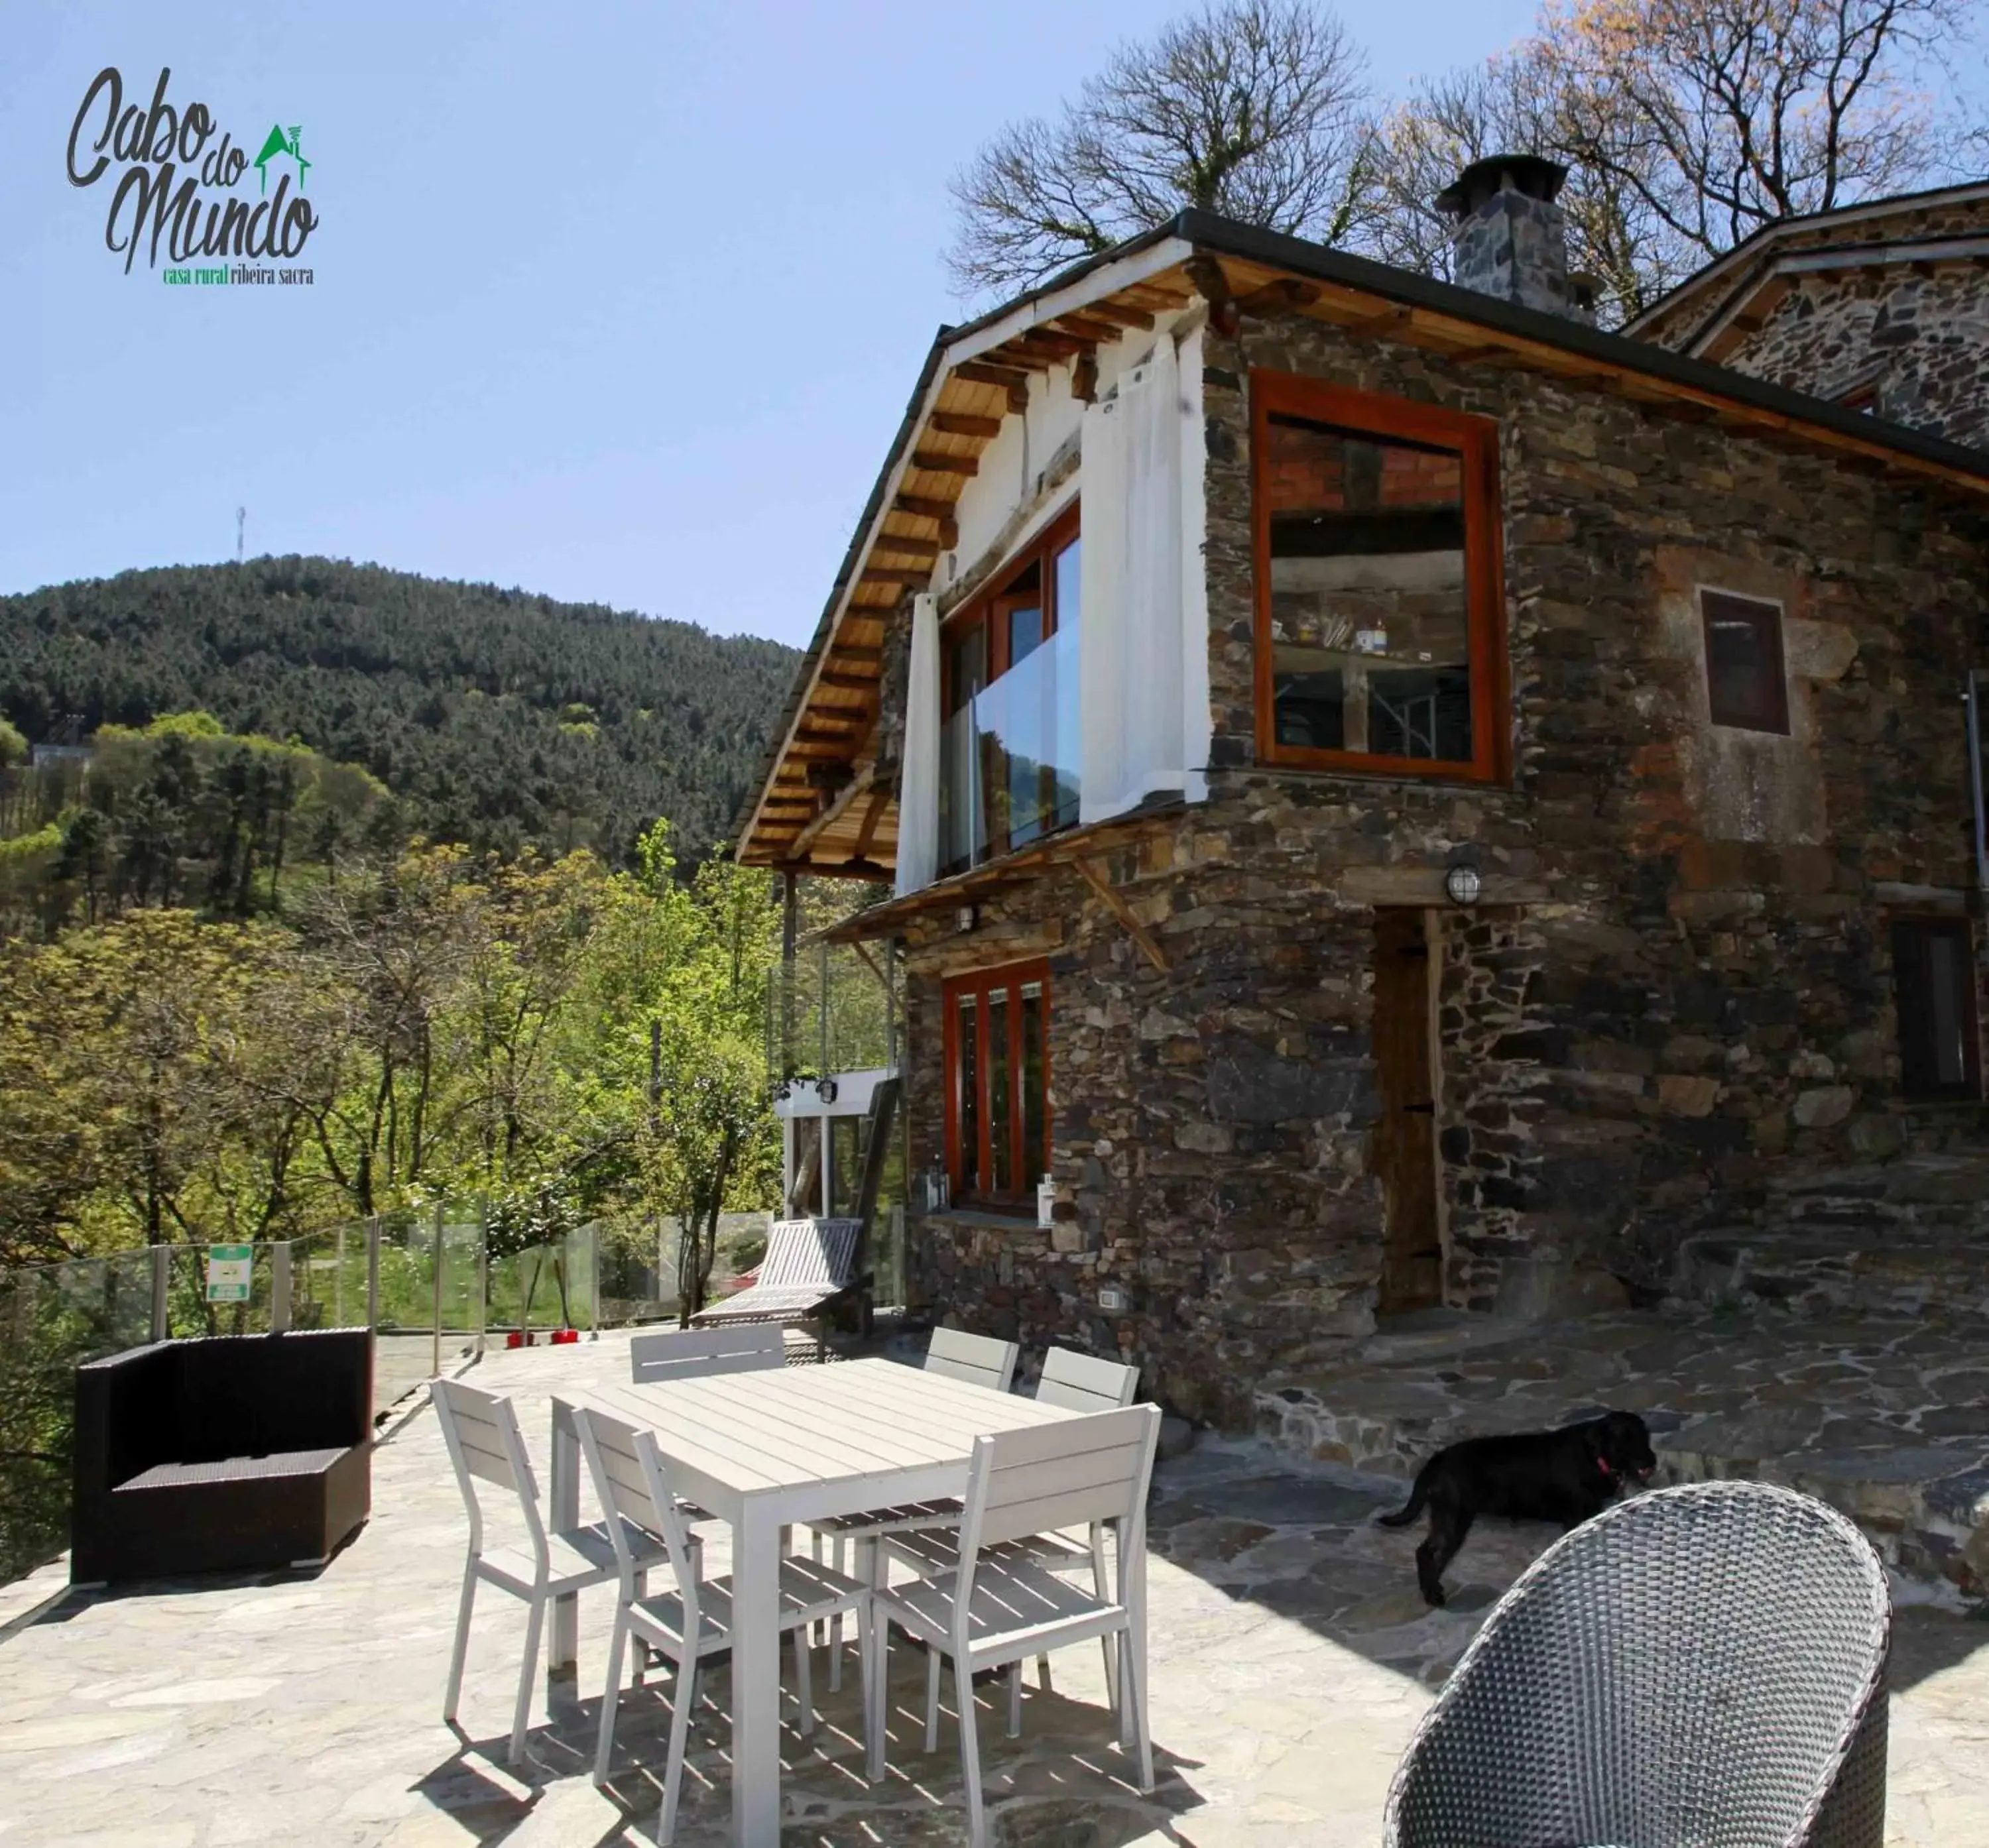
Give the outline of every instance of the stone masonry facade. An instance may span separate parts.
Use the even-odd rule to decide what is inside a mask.
[[[1981,1105],[1910,1108],[1901,1102],[1887,921],[1963,909],[1974,878],[1960,684],[1983,640],[1989,524],[1967,495],[1844,466],[1538,374],[1455,363],[1292,316],[1253,316],[1206,347],[1207,560],[1214,735],[1208,800],[1112,826],[1090,851],[1161,950],[1159,968],[1072,868],[1050,865],[984,894],[971,932],[947,913],[915,921],[907,935],[907,1130],[914,1172],[941,1159],[943,980],[963,969],[1048,958],[1054,1224],[962,1213],[925,1215],[910,1240],[914,1297],[971,1328],[1124,1353],[1162,1403],[1195,1418],[1241,1423],[1262,1381],[1323,1362],[1371,1330],[1384,1239],[1381,1186],[1369,1167],[1375,1116],[1370,969],[1377,905],[1428,907],[1440,960],[1438,1124],[1446,1301],[1515,1317],[1652,1300],[1671,1287],[1684,1240],[1786,1212],[1791,1182],[1978,1142]],[[1296,374],[1497,418],[1514,774],[1506,787],[1294,773],[1255,763],[1249,381],[1252,369]],[[1791,735],[1711,727],[1695,587],[1705,584],[1783,602]],[[1462,848],[1483,868],[1484,901],[1466,911],[1442,903],[1442,868]],[[1123,1314],[1099,1308],[1106,1283],[1127,1292]]]
[[[1977,448],[1989,446],[1989,253],[1916,262],[1878,262],[1796,273],[1762,325],[1750,332],[1721,361],[1736,371],[1833,400],[1855,394],[1878,418]],[[1943,240],[1989,239],[1989,199],[1903,211],[1852,226],[1792,229],[1776,238],[1761,260],[1852,244],[1879,257],[1885,245],[1921,247]],[[1684,350],[1728,293],[1730,286],[1687,299],[1639,330],[1645,339]]]

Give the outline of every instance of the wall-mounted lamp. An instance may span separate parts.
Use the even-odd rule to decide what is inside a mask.
[[[1482,877],[1476,866],[1468,863],[1459,863],[1449,867],[1445,875],[1444,890],[1452,903],[1462,906],[1472,905],[1479,900],[1482,888]]]
[[[977,919],[975,907],[970,904],[959,906],[956,913],[955,929],[958,933],[965,934],[971,932],[975,927]]]
[[[832,1105],[835,1102],[838,1094],[837,1081],[832,1078],[825,1078],[818,1081],[817,1089],[819,1101],[825,1105]]]

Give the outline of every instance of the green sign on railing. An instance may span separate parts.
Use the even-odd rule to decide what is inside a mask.
[[[205,1297],[208,1302],[246,1302],[250,1298],[253,1249],[250,1244],[214,1244],[208,1248]]]

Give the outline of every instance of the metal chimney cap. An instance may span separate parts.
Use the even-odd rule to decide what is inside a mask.
[[[1560,163],[1543,156],[1522,154],[1490,156],[1471,163],[1434,201],[1436,208],[1461,220],[1506,187],[1545,202],[1553,202],[1567,178],[1568,168]]]

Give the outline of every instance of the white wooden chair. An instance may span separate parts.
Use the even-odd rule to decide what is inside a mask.
[[[1035,1396],[1040,1400],[1083,1413],[1116,1410],[1130,1404],[1138,1389],[1139,1369],[1055,1346],[1047,1350]],[[1086,1539],[1055,1531],[1007,1542],[984,1555],[1004,1565],[1028,1561],[1056,1572],[1091,1566],[1096,1596],[1106,1598],[1107,1582],[1103,1524],[1093,1521]],[[883,1554],[921,1576],[930,1577],[955,1569],[960,1560],[961,1529],[955,1524],[897,1529],[879,1537]],[[1109,1636],[1102,1643],[1109,1699],[1117,1704],[1116,1651]],[[1049,1657],[1039,1657],[1039,1685],[1046,1691],[1052,1686]]]
[[[835,1517],[813,1525],[815,1555],[820,1558],[822,1539],[833,1541],[833,1563],[840,1570],[845,1565],[845,1541],[856,1542],[858,1576],[873,1587],[879,1583],[879,1560],[866,1549],[867,1543],[884,1535],[925,1527],[957,1525],[962,1504],[950,1498]],[[931,1335],[921,1369],[1006,1393],[1011,1388],[1019,1355],[1019,1344],[953,1330],[935,1329]],[[841,1634],[839,1623],[831,1627],[831,1690],[841,1687]]]
[[[700,1312],[693,1320],[700,1327],[767,1322],[781,1326],[813,1321],[829,1302],[856,1289],[865,1281],[855,1275],[856,1251],[862,1222],[856,1218],[817,1218],[775,1222],[770,1227],[768,1243],[754,1283],[744,1290]]]
[[[529,1722],[545,1614],[554,1598],[615,1580],[622,1552],[638,1576],[669,1558],[662,1542],[648,1533],[627,1533],[612,1515],[592,1526],[549,1532],[540,1511],[539,1494],[511,1403],[456,1381],[432,1381],[431,1396],[469,1515],[469,1545],[443,1709],[445,1722],[456,1722],[476,1592],[479,1582],[487,1582],[525,1602],[530,1611],[507,1757],[514,1764],[522,1757]],[[484,1513],[476,1485],[480,1480],[515,1494],[523,1518],[525,1544],[486,1545]]]
[[[937,1577],[873,1593],[876,1665],[868,1689],[870,1778],[881,1779],[889,1624],[927,1645],[929,1652],[925,1747],[937,1748],[941,1657],[953,1663],[972,1848],[988,1848],[972,1686],[975,1672],[1010,1667],[1009,1736],[1019,1732],[1018,1680],[1012,1670],[1025,1659],[1100,1636],[1116,1642],[1120,1657],[1118,1706],[1121,1741],[1136,1755],[1140,1789],[1150,1791],[1154,1778],[1147,1721],[1144,1596],[1145,1508],[1161,1417],[1157,1406],[1136,1406],[976,1440],[964,1508],[959,1567]],[[995,1564],[991,1550],[1048,1531],[1110,1521],[1117,1527],[1116,1583],[1108,1597],[1032,1563]]]
[[[673,1329],[636,1334],[630,1342],[632,1379],[635,1384],[666,1384],[675,1381],[742,1371],[778,1368],[784,1364],[784,1339],[778,1323],[764,1322],[703,1328]]]
[[[582,1408],[574,1413],[575,1424],[601,1505],[623,1522],[662,1535],[676,1582],[675,1590],[648,1596],[626,1524],[612,1529],[619,1590],[592,1776],[597,1785],[605,1780],[612,1755],[626,1645],[631,1636],[671,1660],[675,1667],[671,1693],[671,1720],[659,1842],[667,1844],[673,1836],[699,1664],[704,1657],[731,1647],[733,1588],[731,1575],[702,1579],[679,1503],[672,1494],[654,1436]],[[872,1603],[867,1588],[820,1562],[788,1556],[779,1568],[780,1628],[794,1633],[800,1731],[811,1733],[815,1720],[810,1682],[808,1632],[814,1623],[847,1612],[857,1613],[868,1716],[873,1650]]]

